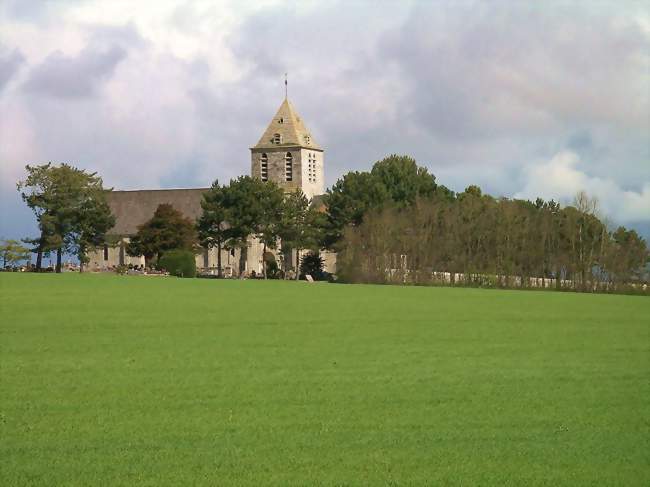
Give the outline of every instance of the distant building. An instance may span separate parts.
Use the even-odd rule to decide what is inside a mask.
[[[300,188],[313,204],[317,204],[324,191],[324,150],[317,143],[289,101],[286,97],[256,145],[251,148],[251,176],[266,181],[273,181],[287,192]],[[109,233],[114,243],[90,254],[89,269],[100,269],[123,265],[145,265],[144,256],[132,257],[127,255],[125,249],[130,237],[136,234],[138,227],[150,219],[160,204],[169,204],[194,221],[201,215],[201,195],[210,188],[176,189],[113,191],[108,194],[108,202],[117,222]],[[262,272],[262,245],[254,238],[249,238],[245,261],[240,269],[240,250],[222,250],[222,265],[226,274],[236,276],[243,272]],[[217,249],[203,249],[202,253],[196,256],[197,267],[207,271],[217,269]],[[325,253],[326,269],[334,273],[335,255]],[[295,263],[295,253],[288,263]],[[282,259],[276,251],[276,259]]]

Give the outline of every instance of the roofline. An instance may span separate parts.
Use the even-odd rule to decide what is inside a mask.
[[[209,187],[205,188],[169,188],[147,189],[127,190],[113,189],[108,191],[113,192],[118,192],[123,193],[130,192],[141,192],[148,191],[146,192],[159,191],[168,191],[191,190],[201,190],[206,191],[212,189]]]
[[[279,149],[277,150],[285,149],[298,148],[316,151],[324,152],[324,149],[296,144],[286,145],[275,145],[267,147],[263,146],[259,147],[259,146],[250,147],[249,150],[253,151],[258,150],[270,150]]]

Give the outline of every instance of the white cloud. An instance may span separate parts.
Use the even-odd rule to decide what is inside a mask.
[[[566,150],[556,154],[548,161],[531,166],[524,171],[525,177],[525,183],[523,189],[515,194],[514,198],[529,199],[534,200],[537,196],[547,200],[553,199],[565,203],[570,203],[579,191],[584,191],[591,197],[597,197],[603,214],[617,222],[624,223],[650,221],[650,182],[645,182],[640,191],[626,190],[622,188],[611,179],[592,177],[577,168],[580,162],[580,157],[575,152]]]

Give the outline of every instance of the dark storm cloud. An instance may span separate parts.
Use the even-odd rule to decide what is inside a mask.
[[[6,51],[0,50],[0,93],[4,87],[17,72],[24,63],[25,59],[21,52],[17,48],[11,51]]]
[[[102,82],[110,78],[115,68],[126,56],[127,52],[124,48],[115,45],[104,49],[98,49],[90,47],[84,49],[75,57],[69,57],[59,52],[52,53],[39,65],[33,68],[28,79],[23,86],[25,91],[60,98],[76,98],[93,96]]]

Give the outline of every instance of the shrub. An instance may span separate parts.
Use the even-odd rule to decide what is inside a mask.
[[[196,277],[196,264],[194,255],[191,251],[178,249],[165,252],[161,257],[158,263],[158,268],[166,270],[172,275],[179,277]]]
[[[306,275],[311,275],[314,280],[324,280],[325,276],[323,270],[324,262],[322,258],[317,254],[312,252],[307,254],[302,257],[300,265],[300,274],[302,279]]]

